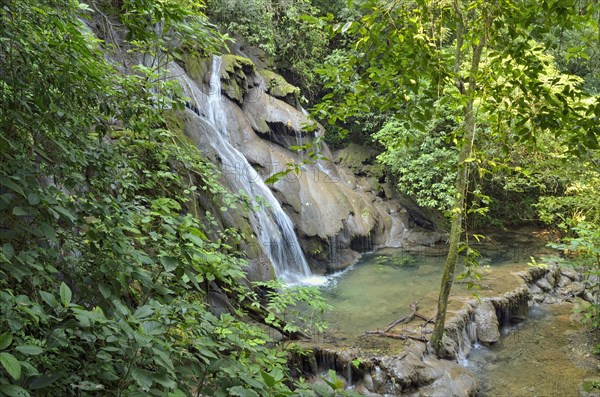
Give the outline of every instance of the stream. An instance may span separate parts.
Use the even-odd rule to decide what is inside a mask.
[[[578,386],[584,378],[598,375],[600,361],[589,354],[591,347],[589,333],[573,314],[573,303],[563,303],[537,304],[532,307],[526,320],[503,329],[501,341],[490,346],[475,345],[467,359],[461,361],[461,365],[476,375],[480,383],[479,397],[579,397]],[[355,347],[377,354],[396,354],[402,343],[386,338],[360,336],[367,330],[383,329],[386,325],[410,312],[409,304],[419,301],[420,313],[430,316],[434,313],[445,256],[409,253],[399,250],[388,249],[364,255],[358,263],[335,277],[322,290],[332,309],[325,316],[331,325],[329,340],[323,342],[338,348]],[[519,284],[514,273],[527,268],[527,263],[533,255],[537,260],[544,251],[540,244],[517,244],[482,250],[481,287],[479,294],[483,297],[500,295]],[[472,296],[472,292],[461,282],[454,284],[452,292],[455,309]]]
[[[385,249],[376,252],[363,255],[360,261],[330,281],[322,290],[329,304],[334,308],[326,314],[326,320],[331,324],[331,330],[340,340],[353,341],[367,330],[384,328],[386,325],[410,312],[409,305],[417,300],[424,313],[433,313],[437,301],[440,281],[446,254],[409,253],[400,249]],[[530,257],[540,250],[540,245],[535,246],[517,246],[499,249],[486,249],[482,254],[480,270],[484,277],[480,294],[489,295],[516,281],[506,272],[497,272],[501,268],[511,271],[525,268]],[[460,295],[471,298],[473,291],[468,291],[464,283],[456,282],[452,291],[453,295]],[[464,269],[458,265],[457,275]]]
[[[572,314],[573,305],[569,303],[543,304],[533,307],[526,321],[503,330],[503,336],[499,342],[491,346],[478,345],[472,351],[466,364],[467,368],[477,373],[482,385],[479,397],[578,397],[578,386],[585,377],[596,375],[594,369],[594,359],[588,355],[590,346],[583,348],[576,342],[587,335],[583,326]]]

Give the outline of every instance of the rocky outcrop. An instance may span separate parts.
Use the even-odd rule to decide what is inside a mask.
[[[310,120],[299,106],[297,101],[298,91],[281,77],[272,72],[257,69],[249,59],[236,55],[224,55],[221,70],[222,93],[213,93],[207,83],[211,72],[205,62],[197,56],[189,55],[184,58],[184,65],[196,82],[204,84],[207,94],[222,95],[230,140],[264,180],[278,174],[271,189],[294,224],[302,247],[314,270],[323,272],[345,266],[357,260],[360,252],[386,246],[401,247],[409,245],[431,245],[444,240],[441,234],[417,227],[411,216],[393,197],[393,186],[384,179],[382,167],[374,163],[375,154],[370,150],[366,155],[360,152],[360,147],[354,146],[333,155],[325,144],[320,142],[323,128]],[[236,178],[244,169],[223,170],[225,178]],[[210,141],[205,146],[210,157]]]

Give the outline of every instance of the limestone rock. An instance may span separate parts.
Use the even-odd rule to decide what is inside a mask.
[[[534,283],[545,292],[548,292],[552,290],[553,288],[546,278],[541,278]]]
[[[585,287],[582,283],[578,282],[573,282],[562,288],[558,290],[560,294],[566,297],[573,297],[580,296],[584,293],[585,289]]]
[[[580,277],[577,271],[573,269],[563,269],[565,268],[561,269],[561,274],[566,277],[567,277],[573,281],[579,281]]]
[[[494,305],[489,300],[485,300],[480,303],[475,310],[474,317],[477,327],[477,339],[483,343],[494,343],[498,341],[500,337],[499,324]]]

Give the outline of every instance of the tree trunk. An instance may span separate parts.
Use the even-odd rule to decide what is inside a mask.
[[[459,141],[461,145],[459,155],[457,173],[455,185],[455,194],[451,217],[451,226],[449,242],[449,251],[445,263],[441,284],[434,329],[430,342],[436,355],[443,355],[442,340],[445,329],[445,321],[449,297],[453,282],[462,233],[462,225],[465,214],[465,206],[467,193],[467,183],[470,160],[475,133],[476,122],[474,112],[474,105],[477,92],[476,81],[483,49],[486,44],[487,29],[491,20],[488,17],[478,44],[474,46],[469,74],[466,87],[459,79],[456,85],[461,92],[467,99],[463,112],[464,120],[461,126],[463,138]],[[466,24],[461,11],[455,2],[457,14],[460,20],[457,32],[457,44],[455,64],[457,73],[462,60],[462,51],[463,35]]]

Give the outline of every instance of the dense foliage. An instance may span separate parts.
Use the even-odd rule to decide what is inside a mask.
[[[189,0],[79,2],[75,0],[13,0],[0,10],[0,394],[8,396],[65,396],[69,395],[138,396],[276,396],[336,394],[332,388],[293,387],[288,375],[286,352],[271,341],[265,330],[245,321],[245,307],[262,307],[245,280],[243,255],[235,251],[242,235],[215,222],[215,210],[238,207],[241,200],[218,184],[218,172],[185,138],[165,128],[165,117],[183,105],[176,86],[164,76],[164,66],[183,48],[200,46],[206,52],[221,44],[220,36],[208,23],[197,2]],[[289,292],[274,299],[265,298],[271,324],[282,321],[287,303],[309,302],[318,310],[323,309],[312,291]],[[225,297],[231,307],[217,309],[207,303],[214,294]],[[96,23],[107,42],[100,42],[89,27]],[[199,194],[211,203],[200,205]],[[303,325],[285,324],[292,331]]]
[[[569,207],[569,183],[561,185],[553,196],[544,186],[554,178],[538,168],[541,158],[547,163],[558,156],[577,162],[579,172],[586,174],[585,188],[595,190],[596,180],[586,172],[588,158],[597,159],[600,101],[594,94],[595,64],[582,62],[598,45],[568,49],[547,38],[551,33],[560,30],[580,38],[598,37],[598,11],[595,3],[558,1],[527,2],[501,1],[387,1],[367,0],[364,16],[359,20],[340,21],[330,25],[331,33],[343,36],[348,45],[342,57],[321,70],[329,92],[314,110],[316,116],[332,124],[363,119],[371,113],[388,117],[374,137],[385,147],[380,158],[398,177],[400,191],[411,194],[421,204],[446,212],[450,221],[449,253],[446,261],[432,342],[434,349],[441,354],[445,313],[458,253],[464,247],[461,238],[476,213],[488,223],[505,217],[514,221],[514,212],[530,219],[535,204],[544,218],[562,217],[559,206]],[[577,198],[570,209],[592,214],[596,205]],[[588,79],[585,87],[580,77],[568,73],[574,62],[590,68],[577,74]],[[528,180],[527,189],[513,189],[508,196],[502,192],[516,187],[514,180],[522,177]],[[566,53],[571,56],[557,66],[550,50],[559,56]],[[540,147],[554,151],[544,154]]]

